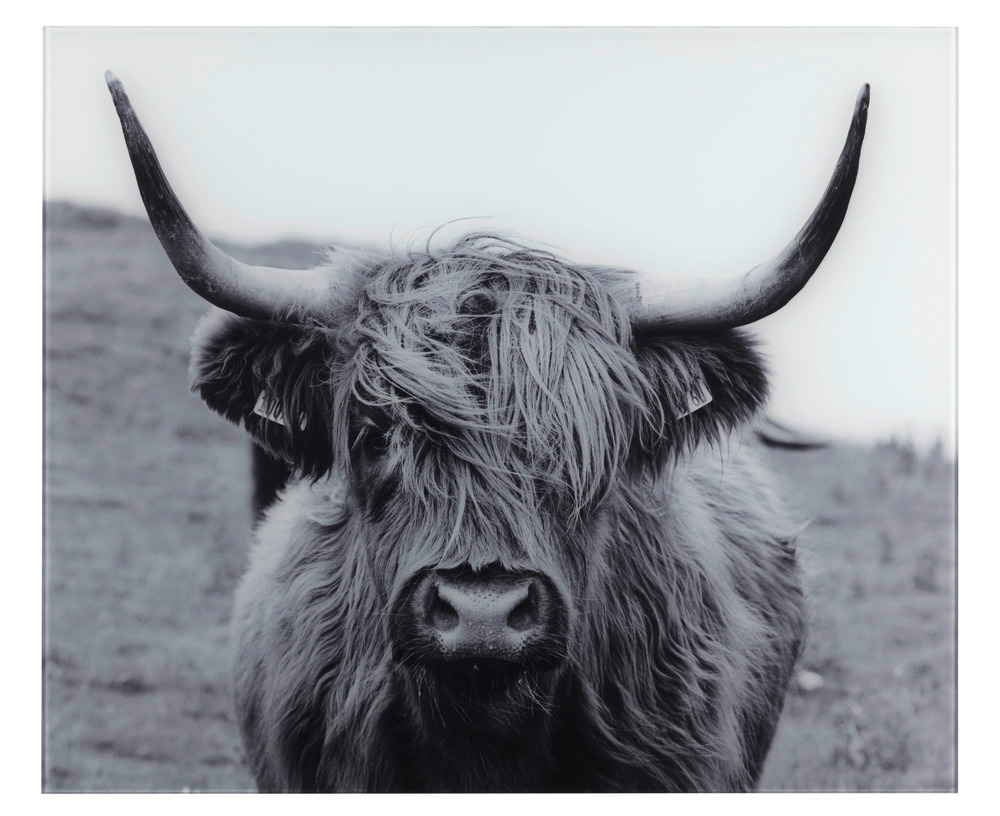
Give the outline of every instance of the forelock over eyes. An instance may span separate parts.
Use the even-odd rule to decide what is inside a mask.
[[[627,452],[630,429],[650,401],[633,355],[629,352],[630,328],[627,314],[612,294],[625,274],[608,268],[570,266],[551,255],[490,236],[476,235],[465,238],[447,250],[389,263],[374,273],[361,300],[357,322],[359,337],[347,421],[359,426],[374,410],[390,418],[393,439],[429,440],[442,451],[497,483],[522,485],[518,490],[567,491],[577,512],[605,490]]]

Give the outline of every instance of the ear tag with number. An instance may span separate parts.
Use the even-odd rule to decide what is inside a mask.
[[[710,403],[713,398],[704,381],[699,378],[691,391],[687,396],[687,410],[677,416],[678,419],[685,417],[704,407]]]
[[[259,395],[258,399],[253,409],[253,413],[277,424],[285,426],[282,410],[276,400],[268,397],[266,392],[262,391]],[[304,430],[306,426],[306,419],[304,415],[300,419],[300,430]]]

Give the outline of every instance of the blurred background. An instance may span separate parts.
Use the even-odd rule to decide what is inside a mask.
[[[187,391],[187,340],[205,305],[179,282],[146,221],[103,75],[110,68],[122,79],[178,194],[199,226],[233,254],[249,262],[304,267],[318,262],[322,244],[419,245],[438,225],[468,216],[452,232],[483,226],[544,242],[573,261],[609,263],[686,278],[750,269],[784,246],[817,203],[841,149],[858,89],[871,82],[872,102],[858,183],[841,235],[810,285],[786,308],[755,326],[773,364],[771,417],[834,444],[808,453],[767,449],[793,509],[811,523],[801,538],[813,614],[810,643],[765,773],[763,788],[800,790],[949,789],[954,787],[955,34],[945,29],[755,30],[349,30],[48,29],[46,33],[45,302],[46,515],[45,610],[45,788],[114,791],[251,788],[230,709],[225,649],[231,591],[243,567],[250,526],[247,444],[242,434],[200,406]]]

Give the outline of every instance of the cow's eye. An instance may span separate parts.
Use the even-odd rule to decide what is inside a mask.
[[[367,451],[377,455],[385,453],[390,445],[390,427],[384,416],[366,411],[357,416],[352,428],[351,450],[355,452]]]
[[[386,452],[390,445],[390,439],[389,434],[373,426],[366,426],[362,435],[363,438],[362,443],[369,449],[380,454]]]

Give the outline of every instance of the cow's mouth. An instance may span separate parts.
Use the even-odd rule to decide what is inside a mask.
[[[444,663],[434,670],[438,688],[445,693],[460,699],[479,700],[488,701],[494,697],[515,694],[519,686],[523,685],[530,680],[524,666],[511,661],[485,658],[468,658]]]
[[[432,731],[441,730],[446,734],[456,728],[469,729],[480,733],[506,737],[534,732],[533,723],[538,724],[551,714],[558,671],[533,668],[517,662],[490,658],[466,658],[418,668],[410,671],[412,699],[425,727]]]

